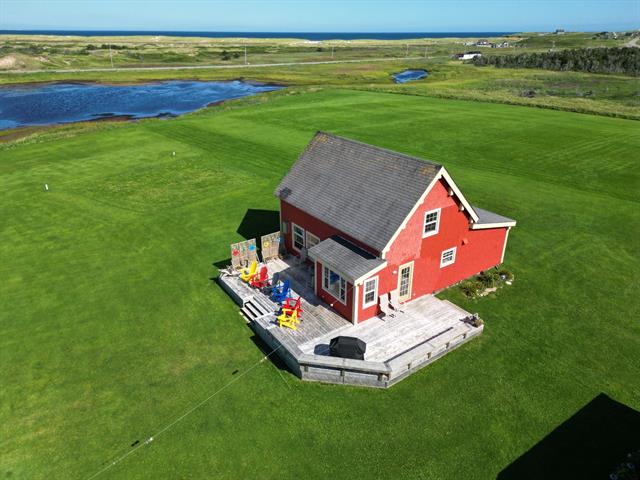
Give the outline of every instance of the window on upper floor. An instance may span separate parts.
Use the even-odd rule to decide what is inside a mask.
[[[449,265],[455,263],[456,253],[456,247],[455,247],[445,250],[441,253],[441,259],[440,266],[441,268]]]
[[[423,238],[438,234],[439,229],[439,225],[441,210],[440,208],[426,212],[425,214],[423,232]]]

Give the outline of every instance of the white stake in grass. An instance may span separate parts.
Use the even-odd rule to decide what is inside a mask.
[[[48,184],[45,183],[44,185],[45,191],[49,191],[49,189]]]

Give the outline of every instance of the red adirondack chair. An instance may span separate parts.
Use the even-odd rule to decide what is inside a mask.
[[[259,288],[263,288],[269,286],[268,274],[268,270],[267,266],[262,266],[258,274],[252,277],[250,283],[254,287]]]
[[[282,308],[282,313],[286,315],[290,315],[294,312],[296,312],[296,316],[299,318],[302,312],[301,303],[301,297],[298,297],[295,302],[293,298],[287,298]]]

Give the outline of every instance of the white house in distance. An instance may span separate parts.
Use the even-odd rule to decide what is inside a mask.
[[[454,56],[456,59],[461,60],[468,60],[472,59],[476,57],[480,57],[482,56],[481,52],[474,51],[474,52],[459,53]]]

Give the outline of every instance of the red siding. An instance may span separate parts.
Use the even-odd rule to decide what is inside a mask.
[[[332,307],[335,310],[349,321],[353,321],[352,317],[353,307],[353,285],[347,282],[346,285],[346,304],[344,304],[339,300],[335,298],[329,293],[324,290],[322,284],[323,267],[320,262],[316,262],[316,284],[317,296]]]
[[[346,239],[361,248],[375,255],[379,255],[379,252],[333,227],[282,200],[281,199],[280,208],[281,222],[292,222],[308,231],[318,237],[321,241],[334,235],[338,235]],[[285,237],[285,244],[287,251],[295,253],[292,247],[292,226],[289,224],[289,229]]]
[[[471,276],[501,263],[503,248],[506,237],[507,228],[501,228],[478,230],[470,230],[467,215],[460,211],[453,197],[449,197],[447,188],[441,180],[433,188],[427,197],[392,244],[386,256],[388,267],[377,274],[379,278],[378,295],[384,294],[398,288],[398,267],[414,260],[412,299],[438,291]],[[425,212],[441,207],[439,233],[423,239],[422,235]],[[376,315],[378,311],[377,307],[362,308],[363,287],[359,286],[358,322]],[[441,268],[440,259],[442,251],[453,247],[457,249],[455,263]]]
[[[378,295],[387,293],[398,288],[398,267],[404,264],[414,261],[412,299],[438,291],[484,270],[500,264],[508,228],[470,230],[468,218],[459,208],[454,198],[448,195],[448,189],[443,181],[438,181],[392,244],[386,256],[388,267],[372,276],[378,276]],[[281,200],[281,218],[283,222],[293,222],[318,237],[321,241],[333,235],[339,235],[371,253],[378,255],[377,251],[329,225]],[[318,296],[346,318],[352,320],[354,292],[352,284],[347,284],[347,305],[342,304],[322,289],[322,267],[318,262],[316,276]],[[422,239],[425,212],[441,207],[438,234]],[[377,305],[363,309],[363,285],[358,285],[357,321],[361,322],[378,314],[379,309]],[[440,260],[442,251],[456,246],[456,263],[440,268]],[[292,253],[292,228],[290,224],[285,239],[285,247]]]

